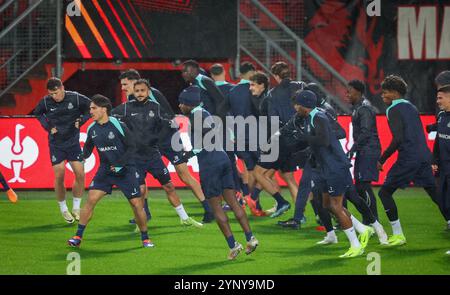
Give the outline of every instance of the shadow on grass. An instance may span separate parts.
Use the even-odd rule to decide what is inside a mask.
[[[66,255],[71,252],[75,252],[79,254],[82,260],[87,259],[98,259],[101,257],[106,257],[124,253],[136,252],[138,250],[145,249],[140,246],[137,246],[126,248],[110,250],[95,250],[87,248],[74,248],[67,246],[67,254],[61,255],[62,254],[53,255],[48,258],[57,261],[66,260]]]
[[[226,266],[242,264],[251,263],[254,259],[238,259],[243,257],[239,257],[234,261],[229,261],[224,258],[224,260],[214,262],[210,262],[179,267],[173,268],[164,268],[157,274],[178,274],[176,275],[185,274],[194,274],[197,272],[203,273],[214,274],[214,270],[217,270],[217,273],[221,273],[221,268]]]
[[[315,274],[320,272],[324,270],[330,270],[343,267],[350,262],[357,260],[364,261],[366,260],[365,256],[362,256],[350,259],[345,259],[339,258],[337,254],[335,258],[331,258],[315,260],[308,263],[304,263],[291,268],[281,270],[282,274]],[[335,274],[340,274],[337,270]]]
[[[45,232],[46,234],[51,231],[55,231],[63,229],[74,228],[76,229],[76,224],[66,224],[59,223],[55,224],[49,224],[23,227],[11,229],[6,229],[0,230],[0,232],[8,234],[29,234],[33,233],[33,234],[41,232]]]

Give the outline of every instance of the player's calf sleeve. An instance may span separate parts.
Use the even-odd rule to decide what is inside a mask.
[[[392,222],[398,220],[398,212],[397,207],[392,195],[395,190],[395,189],[390,188],[382,186],[378,194],[382,203],[389,220]]]
[[[356,188],[359,195],[366,203],[369,207],[372,213],[375,217],[377,220],[378,218],[377,203],[376,198],[373,192],[370,182],[360,182],[356,184]]]
[[[424,189],[438,207],[441,213],[445,219],[446,221],[450,220],[450,210],[444,208],[444,203],[442,197],[437,191],[436,187],[434,186],[430,186],[432,187],[424,187]]]
[[[3,176],[3,175],[0,174],[0,182],[2,185],[4,190],[6,191],[10,189],[10,188],[7,182]]]
[[[321,191],[315,190],[313,192],[314,196],[313,200],[312,200],[316,207],[318,211],[318,214],[323,226],[325,227],[327,232],[334,230],[332,223],[331,215],[329,210],[328,209],[323,207],[323,203]]]
[[[332,221],[330,212],[321,205],[319,206],[318,207],[318,214],[321,221],[327,232],[329,232],[333,230]]]
[[[366,203],[365,200],[360,197],[357,193],[354,187],[353,186],[346,192],[345,196],[355,207],[362,215],[363,217],[363,223],[367,225],[373,223],[377,220]]]
[[[319,215],[318,214],[319,211],[318,206],[314,200],[311,200],[310,203],[313,209],[315,215]]]

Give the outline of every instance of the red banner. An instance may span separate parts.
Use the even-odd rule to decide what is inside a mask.
[[[0,170],[13,188],[24,188],[28,189],[47,188],[53,188],[53,172],[50,159],[48,146],[47,133],[40,125],[37,119],[33,118],[0,118]],[[377,122],[381,143],[383,150],[389,145],[391,138],[391,134],[385,116],[377,116]],[[98,154],[94,151],[93,155],[85,162],[86,180],[87,186],[95,175],[99,162]],[[427,134],[425,131],[425,126],[435,121],[434,116],[421,116],[424,129],[429,147],[431,150],[434,142],[435,133]],[[171,174],[172,179],[176,187],[185,186],[183,182],[178,178],[174,166],[164,159]],[[373,184],[381,184],[384,180],[387,171],[392,165],[396,158],[396,154],[385,163],[384,171],[380,175],[379,181]],[[351,128],[351,120],[350,116],[340,116],[339,121],[349,135]],[[198,165],[195,157],[188,162],[189,169],[198,180]],[[69,163],[66,166],[66,186],[71,187],[74,179]],[[89,123],[86,123],[81,129],[80,142],[82,147],[86,138],[86,129]],[[159,183],[150,176],[147,176],[147,184],[151,187],[159,187]],[[352,138],[341,141],[345,151],[352,146]],[[298,180],[301,176],[301,171],[297,171],[295,177]],[[284,184],[280,179],[280,184]],[[185,132],[184,127],[181,131]]]

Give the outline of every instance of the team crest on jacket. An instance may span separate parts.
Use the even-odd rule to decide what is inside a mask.
[[[150,109],[149,116],[150,117],[154,117],[155,115],[153,111],[151,110]]]
[[[447,125],[448,128],[450,128],[450,121]]]
[[[68,108],[69,110],[74,108],[73,104],[71,102],[68,104]]]
[[[113,138],[114,140],[115,136],[113,132],[111,131],[110,130],[108,137],[108,138],[112,140]]]

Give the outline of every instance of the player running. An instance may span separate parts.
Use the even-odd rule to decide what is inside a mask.
[[[328,209],[337,217],[342,228],[350,242],[351,246],[349,250],[339,257],[344,258],[360,256],[364,253],[364,246],[359,241],[352,223],[349,212],[343,206],[344,193],[352,186],[352,178],[349,170],[350,164],[336,136],[331,123],[325,112],[317,108],[317,100],[316,96],[312,91],[304,90],[299,93],[295,99],[295,108],[302,118],[306,118],[306,138],[316,162],[320,170],[321,181],[314,184],[322,188],[323,196],[323,206]]]
[[[169,125],[170,121],[162,119],[160,113],[160,105],[150,100],[150,85],[148,81],[144,79],[139,79],[134,84],[134,94],[135,99],[120,105],[112,111],[112,114],[118,117],[130,130],[134,137],[137,148],[135,156],[136,166],[137,172],[139,176],[139,181],[142,197],[146,190],[145,178],[148,172],[161,184],[167,195],[169,201],[179,216],[182,225],[202,227],[202,224],[189,217],[183,206],[172,182],[169,171],[165,166],[158,148],[158,142],[159,138],[165,138],[168,129],[163,127],[164,124]],[[149,212],[147,211],[147,217]]]
[[[437,192],[431,166],[431,153],[427,146],[422,125],[417,108],[411,103],[403,98],[407,91],[407,84],[400,76],[390,75],[384,79],[381,85],[383,102],[388,106],[386,114],[392,135],[392,140],[388,148],[384,151],[377,164],[378,170],[383,171],[383,165],[386,161],[394,152],[398,150],[398,156],[397,160],[388,172],[385,180],[378,194],[381,200],[392,227],[393,234],[388,241],[391,246],[406,244],[406,240],[399,219],[397,207],[393,197],[394,192],[399,188],[405,189],[412,182],[417,186],[423,187],[426,192],[439,207],[443,214],[440,198]]]
[[[134,164],[133,157],[136,151],[135,144],[130,131],[126,126],[113,117],[109,117],[112,107],[110,100],[102,95],[94,95],[90,107],[90,113],[92,118],[95,122],[90,125],[87,132],[87,140],[84,147],[83,154],[83,158],[86,159],[91,155],[94,147],[96,147],[100,157],[100,165],[89,187],[88,199],[82,210],[78,228],[75,236],[68,240],[68,244],[73,247],[79,247],[82,240],[84,231],[92,216],[96,205],[106,194],[111,194],[113,185],[116,185],[123,193],[126,197],[134,213],[137,224],[140,230],[142,243],[143,247],[154,247],[154,245],[148,236],[147,229],[146,216],[143,207],[143,202],[140,196],[140,191],[137,172]]]
[[[432,167],[435,173],[439,172],[439,191],[441,198],[441,204],[442,212],[447,220],[447,225],[446,230],[450,232],[450,126],[450,84],[439,89],[438,88],[437,99],[437,104],[441,110],[438,116],[437,129],[437,138],[434,145],[433,158],[433,165]]]
[[[205,134],[213,132],[216,127],[211,114],[200,106],[200,88],[196,86],[190,86],[181,92],[179,99],[181,111],[190,118],[190,138],[193,146],[193,150],[185,154],[186,158],[196,155],[198,160],[201,186],[210,205],[213,210],[216,221],[224,236],[230,249],[228,259],[233,260],[243,250],[243,246],[236,241],[230,227],[227,216],[223,210],[221,204],[221,196],[229,204],[239,223],[244,231],[247,243],[245,252],[248,254],[252,253],[258,245],[258,241],[253,235],[245,212],[239,204],[235,197],[234,182],[230,160],[222,148],[222,142],[206,143],[202,144]]]
[[[76,220],[80,220],[80,205],[84,190],[85,173],[82,162],[82,153],[79,140],[80,128],[89,118],[89,111],[90,99],[79,93],[71,91],[66,91],[60,79],[52,77],[48,80],[47,85],[48,95],[43,98],[38,104],[34,111],[43,128],[48,132],[48,137],[50,153],[50,157],[55,177],[54,187],[56,195],[62,215],[67,223],[72,223]],[[69,162],[75,176],[74,184],[72,188],[73,198],[73,208],[70,213],[66,203],[66,189],[64,184],[65,172],[65,161]]]

